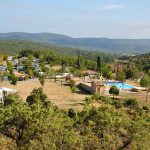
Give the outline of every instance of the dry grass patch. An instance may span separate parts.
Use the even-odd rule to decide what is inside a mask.
[[[80,91],[77,91],[77,93],[71,93],[70,87],[66,85],[62,85],[61,87],[61,83],[60,81],[54,82],[55,81],[46,80],[45,84],[43,88],[45,93],[50,101],[56,105],[61,108],[66,108],[64,109],[73,108],[79,110],[81,110],[83,107],[84,101],[86,96],[91,96],[87,94]],[[30,95],[31,91],[35,88],[37,88],[41,87],[40,83],[39,83],[38,79],[34,79],[30,80],[24,81],[19,81],[15,87],[15,88],[18,92],[19,95],[24,99],[26,99],[27,96]],[[1,82],[0,85],[1,87],[5,87],[14,89],[14,86],[9,84],[9,82]]]

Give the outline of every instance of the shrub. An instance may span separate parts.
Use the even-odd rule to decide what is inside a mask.
[[[124,104],[125,107],[129,107],[133,109],[135,109],[139,108],[139,107],[138,103],[136,99],[129,99],[125,101]]]
[[[85,99],[85,103],[88,105],[92,103],[93,103],[93,101],[92,97],[86,97]]]
[[[76,115],[76,111],[75,113],[74,109],[70,108],[68,111],[68,115],[70,118],[74,118]]]
[[[70,85],[71,89],[73,87],[75,87],[75,81],[74,80],[70,80]]]
[[[26,100],[26,102],[30,105],[34,104],[35,103],[42,102],[44,104],[47,98],[47,96],[45,93],[44,95],[43,88],[39,88],[37,89],[32,89],[34,90],[30,93],[32,94],[28,96]]]
[[[22,100],[20,96],[16,94],[9,94],[9,95],[5,97],[4,104],[4,106],[8,106],[14,104],[15,103],[16,104],[22,102]]]
[[[93,94],[91,98],[95,100],[99,100],[100,99],[100,95],[98,93],[94,93],[96,94]]]
[[[116,100],[112,102],[112,106],[113,104],[117,109],[122,107],[123,106],[121,102]]]
[[[142,106],[142,108],[147,114],[150,110],[148,106]]]
[[[101,96],[99,97],[100,101],[101,101],[107,104],[111,104],[111,98],[110,98],[106,96]]]

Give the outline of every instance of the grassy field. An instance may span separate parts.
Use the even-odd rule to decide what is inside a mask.
[[[61,108],[66,108],[64,109],[73,108],[78,110],[82,109],[85,98],[85,97],[90,96],[88,93],[81,91],[78,90],[77,93],[74,93],[72,94],[69,86],[65,84],[63,85],[62,86],[60,81],[54,82],[55,81],[46,80],[45,84],[43,88],[45,93],[50,101],[56,105]],[[9,84],[9,82],[1,82],[0,85],[1,87],[5,87],[10,88],[17,90],[19,95],[25,100],[27,96],[31,93],[31,91],[35,88],[42,87],[37,79],[32,79],[34,80],[21,81],[20,80],[14,88],[14,86]]]

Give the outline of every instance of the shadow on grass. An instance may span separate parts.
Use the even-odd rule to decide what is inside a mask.
[[[72,104],[68,104],[70,105],[73,106],[84,106],[84,103],[76,103]]]
[[[82,88],[78,87],[79,91],[75,92],[78,94],[82,94],[91,95],[91,93],[86,90]]]
[[[73,99],[69,99],[71,100],[67,100],[71,102],[76,102],[76,103],[80,101],[82,103],[83,102],[84,104],[85,100]]]
[[[75,102],[78,102],[80,100],[73,99],[71,99],[67,101]]]
[[[70,86],[70,83],[63,83],[64,86]]]

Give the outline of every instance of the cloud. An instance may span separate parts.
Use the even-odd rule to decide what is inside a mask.
[[[107,11],[111,11],[120,9],[126,7],[125,5],[114,4],[112,5],[107,5],[102,7],[101,9]]]

